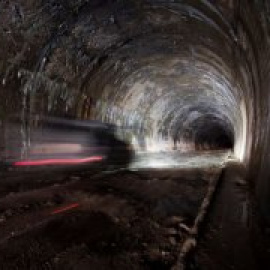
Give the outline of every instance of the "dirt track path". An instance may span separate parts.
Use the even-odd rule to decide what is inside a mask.
[[[52,179],[49,185],[40,181],[40,189],[36,184],[35,188],[24,189],[20,192],[8,193],[0,199],[0,253],[1,269],[170,269],[176,262],[181,246],[188,233],[188,228],[192,226],[209,185],[209,179],[218,178],[221,169],[169,169],[165,170],[120,171],[104,174],[88,174],[74,175],[70,177],[55,175],[56,183]],[[21,179],[31,187],[29,179]],[[33,181],[37,180],[32,176]]]

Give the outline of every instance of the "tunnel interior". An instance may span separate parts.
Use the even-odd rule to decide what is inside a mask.
[[[270,156],[270,0],[0,0],[0,235],[0,260],[5,269],[42,269],[64,269],[69,266],[73,269],[234,269],[263,269],[265,261],[269,263],[270,237],[270,172],[269,168]],[[184,266],[190,254],[194,261]],[[195,259],[202,264],[196,266]]]
[[[30,143],[31,115],[48,115],[81,119],[93,119],[118,125],[120,136],[133,145],[134,149],[148,151],[160,151],[178,149],[185,151],[224,149],[232,149],[235,157],[250,169],[250,175],[260,167],[261,172],[267,175],[265,168],[268,160],[267,147],[268,128],[262,124],[268,121],[268,102],[269,96],[266,92],[269,80],[268,50],[269,38],[269,4],[265,1],[208,1],[204,0],[170,1],[153,0],[137,1],[90,1],[86,0],[74,1],[31,1],[1,1],[0,6],[1,23],[0,30],[2,44],[0,48],[0,57],[1,85],[0,90],[1,148],[5,149],[5,143],[8,139],[5,130],[9,117],[15,113],[20,115],[22,127],[20,136],[23,147]],[[268,186],[268,180],[257,186]]]

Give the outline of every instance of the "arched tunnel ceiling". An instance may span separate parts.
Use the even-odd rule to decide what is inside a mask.
[[[204,0],[170,1],[153,0],[143,1],[90,1],[86,0],[74,1],[24,1],[1,1],[1,38],[5,41],[1,47],[1,97],[1,113],[3,121],[15,111],[22,115],[22,120],[26,125],[31,114],[69,116],[107,121],[123,127],[127,133],[132,133],[134,142],[142,140],[148,149],[170,147],[175,142],[182,141],[197,145],[212,144],[213,131],[217,131],[234,146],[235,153],[241,159],[248,157],[252,147],[252,137],[247,135],[258,122],[255,118],[254,103],[258,102],[258,88],[260,84],[257,74],[258,56],[254,46],[254,40],[268,30],[267,13],[260,12],[269,10],[269,5],[263,1],[256,1],[248,4],[244,1],[208,1]],[[245,21],[241,17],[256,18],[249,12],[255,8],[259,12],[256,21],[262,20],[261,27],[251,36],[252,27],[249,20]],[[257,148],[260,135],[254,137],[253,147]],[[246,9],[239,8],[246,4]]]
[[[162,149],[183,138],[191,143],[200,142],[196,136],[203,133],[206,141],[201,143],[211,144],[211,131],[215,126],[228,137],[241,158],[245,132],[243,124],[246,107],[243,85],[244,80],[241,76],[241,69],[246,73],[246,66],[237,60],[237,49],[234,32],[230,24],[230,18],[209,1],[106,1],[50,1],[39,1],[31,7],[29,2],[2,5],[10,12],[11,26],[16,27],[25,35],[21,44],[21,54],[15,56],[14,64],[10,66],[1,80],[6,88],[16,75],[16,84],[20,84],[21,109],[25,117],[30,113],[38,114],[69,115],[82,118],[92,118],[114,123],[130,131],[137,142],[143,138],[148,150],[152,147]],[[2,30],[9,39],[14,38],[7,28]],[[233,11],[230,1],[224,7]],[[203,130],[205,126],[209,127],[207,132]]]

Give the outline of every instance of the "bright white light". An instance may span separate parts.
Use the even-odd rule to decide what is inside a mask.
[[[247,114],[245,105],[243,101],[242,100],[240,106],[242,118],[242,128],[241,132],[236,140],[236,142],[234,150],[235,156],[242,162],[244,159],[246,150],[246,146],[247,142],[246,143],[247,129]]]
[[[153,160],[149,160],[145,163],[145,167],[148,168],[170,168],[179,166],[179,164],[178,163],[173,161],[173,160],[166,159],[162,160],[158,160],[152,159]]]

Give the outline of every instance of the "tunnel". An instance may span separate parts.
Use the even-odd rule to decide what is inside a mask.
[[[138,0],[134,1],[118,0],[50,0],[24,1],[6,0],[0,2],[0,83],[0,126],[1,150],[5,149],[7,138],[5,130],[10,118],[14,113],[19,115],[22,127],[20,135],[22,143],[27,141],[32,123],[29,115],[68,117],[79,119],[98,120],[119,126],[122,137],[131,144],[136,151],[152,152],[180,150],[184,152],[226,149],[231,151],[231,155],[244,167],[245,175],[255,199],[256,209],[266,223],[270,221],[270,178],[268,166],[270,159],[269,129],[270,117],[269,108],[270,62],[270,5],[267,0],[184,0]]]

